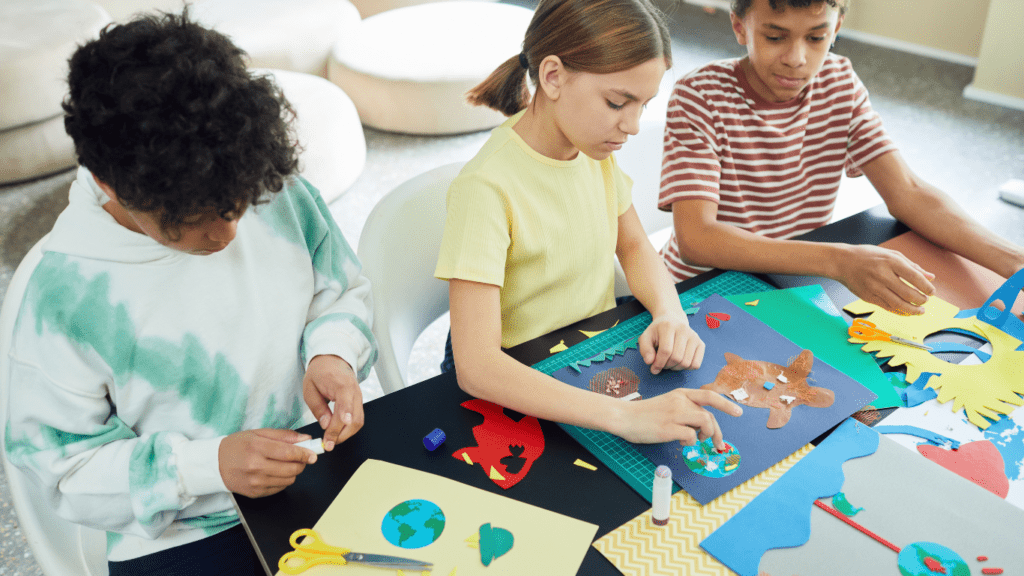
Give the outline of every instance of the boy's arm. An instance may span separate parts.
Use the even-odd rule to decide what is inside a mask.
[[[618,232],[616,253],[632,293],[652,315],[652,325],[639,338],[639,350],[654,375],[665,369],[700,368],[704,352],[704,344],[690,327],[671,279],[662,260],[651,244],[633,206],[618,218]]]
[[[679,200],[672,205],[675,230],[681,256],[692,264],[743,271],[826,277],[840,281],[858,297],[889,309],[923,314],[921,306],[934,289],[929,280],[934,277],[898,252],[874,246],[772,239],[717,221],[717,204],[708,200]]]
[[[941,190],[925,182],[911,170],[899,153],[894,150],[860,167],[884,200],[890,213],[924,238],[939,246],[958,254],[1007,278],[1024,267],[1024,249],[992,233],[973,219],[951,198]]]
[[[501,349],[500,288],[495,285],[452,279],[450,289],[452,341],[459,386],[467,393],[526,414],[558,422],[611,432],[633,442],[663,442],[676,440],[688,445],[694,444],[698,436],[694,429],[700,428],[699,439],[713,438],[716,446],[722,447],[721,432],[713,415],[702,406],[712,406],[737,417],[743,410],[718,394],[705,390],[675,390],[652,399],[628,402],[572,387],[514,360]]]

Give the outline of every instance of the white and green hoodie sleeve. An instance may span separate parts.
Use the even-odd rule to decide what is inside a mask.
[[[273,229],[291,241],[305,245],[312,263],[314,276],[314,291],[301,344],[301,354],[305,366],[316,355],[329,354],[337,355],[351,365],[360,381],[366,378],[377,357],[376,341],[371,332],[372,318],[371,286],[368,279],[361,275],[361,266],[354,252],[345,239],[317,190],[302,178],[296,178],[284,192],[285,196],[271,204],[257,207],[257,214],[271,225]]]

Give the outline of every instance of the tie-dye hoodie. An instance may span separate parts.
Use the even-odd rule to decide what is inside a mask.
[[[32,274],[19,312],[9,357],[10,383],[6,452],[9,460],[45,488],[55,512],[68,520],[107,531],[109,560],[126,560],[194,541],[238,524],[238,518],[219,472],[218,447],[225,434],[262,427],[293,428],[311,421],[300,390],[305,368],[316,354],[334,354],[346,360],[363,380],[375,360],[369,283],[318,192],[301,178],[291,178],[269,203],[250,208],[240,220],[235,239],[222,252],[198,257],[170,249],[120,225],[101,207],[107,198],[83,167],[70,190],[70,204],[57,221],[43,247],[44,255]]]

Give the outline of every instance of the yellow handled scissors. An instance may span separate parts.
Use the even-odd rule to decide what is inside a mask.
[[[853,321],[852,325],[848,330],[848,335],[858,339],[870,341],[890,341],[932,352],[933,348],[926,345],[896,336],[894,336],[882,330],[876,328],[875,324],[869,321],[858,318]]]
[[[287,574],[298,574],[316,565],[323,564],[345,565],[351,562],[384,569],[418,571],[429,571],[434,564],[405,558],[385,555],[356,553],[346,548],[337,547],[326,544],[313,529],[299,529],[290,536],[290,543],[294,550],[286,553],[280,558],[278,566],[281,571]]]

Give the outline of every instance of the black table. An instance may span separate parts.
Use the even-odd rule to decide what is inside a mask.
[[[451,457],[456,449],[476,445],[471,429],[482,421],[482,416],[459,405],[472,397],[460,390],[453,375],[441,375],[364,404],[365,425],[357,435],[321,457],[298,477],[296,483],[278,494],[256,500],[236,495],[235,501],[244,524],[270,575],[276,573],[278,558],[291,549],[288,538],[296,529],[312,527],[364,460],[374,458],[443,476],[469,485],[598,525],[597,537],[601,537],[648,509],[650,505],[556,424],[541,420],[546,449],[522,482],[505,491],[490,481],[478,466],[467,466],[464,461]],[[805,234],[801,239],[866,244],[879,244],[909,230],[890,216],[882,205]],[[644,311],[639,302],[631,302],[515,347],[508,354],[530,366],[550,356],[549,349],[563,339],[569,346],[586,339],[578,330],[600,330]],[[820,279],[774,276],[760,277],[779,288],[820,282],[839,307],[855,299],[841,284]],[[595,549],[590,546],[578,574],[590,576],[617,576],[620,572]],[[422,437],[438,426],[446,432],[447,442],[432,453],[422,446]],[[678,284],[677,292],[688,291],[722,272],[711,272]],[[1014,242],[1021,243],[1023,231],[1010,226],[1011,230],[995,230]],[[578,457],[598,465],[598,471],[589,471],[572,465]],[[318,437],[323,433],[315,423],[300,430]]]

